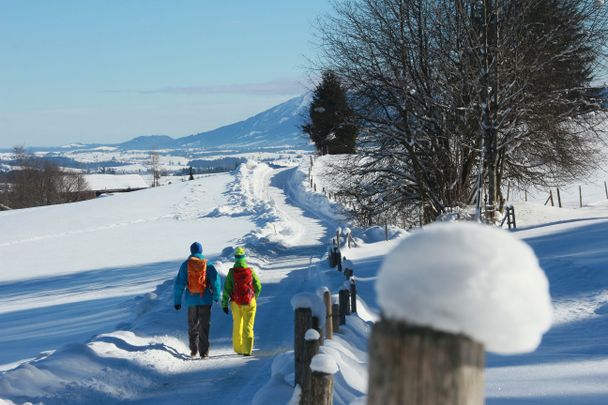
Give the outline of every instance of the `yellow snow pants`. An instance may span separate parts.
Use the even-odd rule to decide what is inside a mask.
[[[241,305],[231,302],[231,306],[233,319],[233,347],[235,352],[239,354],[246,354],[248,355],[252,353],[254,342],[254,326],[256,310],[256,301],[253,297],[251,301],[248,305]]]

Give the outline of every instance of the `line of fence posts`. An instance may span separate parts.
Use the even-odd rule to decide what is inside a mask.
[[[552,189],[549,190],[549,195],[544,203],[545,207],[548,203],[551,203],[551,206],[555,206],[554,200],[553,193]],[[579,208],[583,208],[582,186],[578,185],[579,203]],[[559,188],[556,188],[557,199],[558,207],[563,208],[561,197],[561,193]],[[608,199],[608,183],[604,180],[604,187],[605,191],[606,199]],[[525,196],[524,200],[528,202],[527,190],[524,190]]]
[[[353,269],[349,267],[344,269],[345,282],[339,291],[339,303],[334,304],[330,291],[326,289],[323,293],[322,299],[325,309],[325,327],[323,331],[320,327],[320,320],[312,314],[312,308],[296,308],[294,315],[294,359],[295,383],[301,387],[300,405],[316,405],[333,404],[333,378],[331,374],[319,371],[312,371],[310,366],[313,359],[319,352],[325,339],[333,339],[334,333],[339,332],[340,326],[346,324],[346,316],[356,312],[357,306],[356,301],[357,297],[356,282]]]

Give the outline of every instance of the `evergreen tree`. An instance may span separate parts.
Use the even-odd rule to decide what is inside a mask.
[[[321,154],[354,154],[357,134],[357,128],[354,122],[354,114],[348,103],[345,90],[342,86],[338,77],[333,71],[328,70],[323,73],[321,83],[315,88],[309,112],[310,122],[302,127],[303,131],[308,134]]]

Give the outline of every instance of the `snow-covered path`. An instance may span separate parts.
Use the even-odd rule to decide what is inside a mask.
[[[0,396],[18,401],[43,400],[47,403],[62,402],[67,398],[72,402],[129,400],[136,403],[153,400],[157,402],[199,403],[202,391],[206,400],[238,404],[251,402],[256,392],[269,378],[273,355],[292,349],[293,344],[291,296],[300,291],[315,289],[320,281],[316,267],[329,231],[325,220],[320,220],[289,202],[295,195],[290,192],[289,182],[295,168],[270,169],[260,166],[252,169],[239,179],[241,190],[225,180],[220,184],[227,192],[214,191],[223,198],[213,202],[219,206],[234,205],[240,192],[251,199],[254,209],[244,213],[234,212],[230,215],[205,214],[212,206],[199,207],[201,199],[196,197],[197,189],[191,187],[178,197],[179,202],[171,206],[180,210],[170,218],[164,218],[168,224],[177,220],[183,225],[189,219],[204,227],[207,221],[223,222],[219,241],[210,236],[202,238],[207,252],[219,252],[222,246],[248,228],[238,225],[247,220],[257,225],[244,239],[250,253],[250,263],[258,270],[263,286],[263,293],[259,300],[256,321],[256,347],[253,358],[244,358],[233,354],[231,347],[231,318],[222,313],[216,304],[212,312],[210,360],[191,360],[188,355],[185,311],[176,312],[172,307],[172,281],[181,259],[81,272],[76,270],[57,276],[27,278],[23,280],[7,280],[0,285],[2,310],[0,322],[9,332],[0,338],[0,344],[12,353],[5,354],[4,363],[28,357],[37,350],[58,349],[55,353],[38,356],[37,360],[5,373],[0,380]],[[75,226],[70,230],[47,235],[45,239],[78,237],[84,233]],[[29,243],[40,238],[19,239],[19,244],[5,242],[5,248]],[[260,233],[261,227],[274,233],[270,240]],[[128,298],[156,286],[155,292]],[[221,272],[228,268],[221,257],[218,265]],[[107,333],[93,337],[85,344],[88,337],[103,330]],[[95,224],[97,229],[115,228]],[[37,215],[42,219],[45,214],[41,209]],[[228,221],[237,221],[235,228]],[[65,342],[76,342],[65,347]],[[232,226],[234,232],[226,233]]]

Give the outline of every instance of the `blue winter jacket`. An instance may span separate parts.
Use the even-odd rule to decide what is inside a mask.
[[[174,305],[181,304],[182,300],[182,295],[185,295],[185,303],[187,306],[204,305],[211,305],[213,301],[218,302],[221,294],[221,288],[220,277],[212,263],[208,262],[206,271],[207,287],[202,296],[198,293],[192,295],[187,288],[187,267],[188,259],[180,265],[180,268],[174,284]],[[189,257],[205,258],[202,254],[194,254]]]

